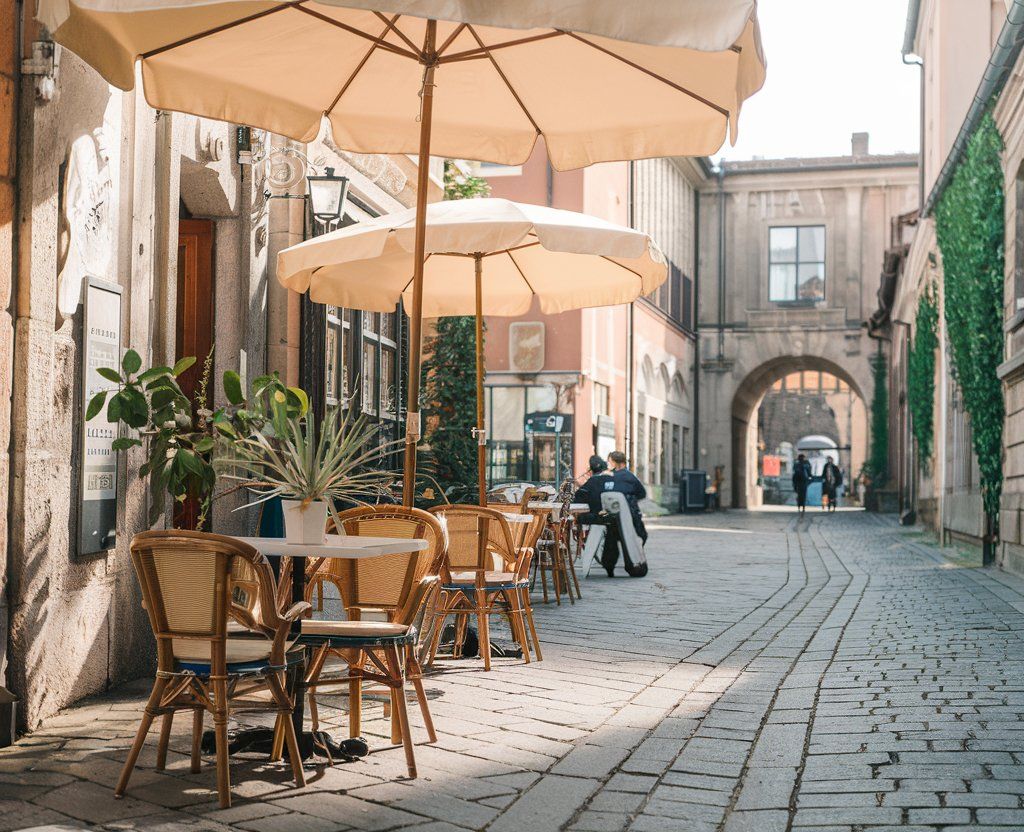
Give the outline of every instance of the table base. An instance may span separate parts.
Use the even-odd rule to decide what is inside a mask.
[[[325,756],[328,752],[331,758],[338,759],[348,762],[364,757],[370,752],[365,740],[359,738],[336,741],[325,731],[303,731],[297,737],[301,758],[305,760],[317,755]],[[229,754],[246,753],[270,754],[273,740],[273,729],[265,727],[242,727],[229,734]],[[206,730],[202,736],[201,749],[206,754],[214,754],[216,750],[215,733],[211,730]]]

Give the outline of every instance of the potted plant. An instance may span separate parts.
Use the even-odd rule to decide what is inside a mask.
[[[91,420],[101,413],[106,405],[107,421],[127,426],[127,434],[114,440],[112,450],[122,451],[132,447],[144,447],[147,461],[139,467],[139,476],[149,476],[150,500],[149,523],[155,525],[165,511],[167,493],[179,507],[194,499],[197,510],[193,525],[198,529],[205,528],[214,496],[216,474],[213,463],[218,438],[228,433],[246,435],[266,427],[275,417],[280,425],[289,415],[300,416],[306,412],[308,401],[303,391],[285,386],[276,373],[253,380],[248,398],[244,397],[238,373],[226,372],[223,379],[225,395],[233,406],[212,411],[207,404],[213,353],[207,356],[193,403],[181,390],[177,379],[197,361],[195,357],[184,357],[172,367],[156,366],[143,371],[141,356],[130,348],[123,357],[120,369],[101,367],[96,370],[102,377],[117,385],[117,389],[98,392],[89,402],[85,419]],[[182,522],[179,514],[174,522]]]
[[[222,477],[258,491],[260,496],[248,505],[258,504],[277,496],[282,498],[287,540],[291,543],[314,545],[323,544],[328,514],[336,517],[335,502],[361,503],[381,494],[394,479],[394,473],[371,468],[383,455],[402,444],[397,442],[374,445],[377,427],[338,408],[329,410],[318,430],[309,414],[282,414],[275,411],[267,427],[243,433],[225,425],[221,432],[226,441],[223,452],[216,457],[215,464]]]

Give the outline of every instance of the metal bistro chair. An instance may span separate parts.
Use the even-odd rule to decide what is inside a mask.
[[[429,641],[432,634],[430,610],[436,600],[437,576],[446,547],[442,524],[432,515],[419,509],[388,505],[356,508],[340,513],[341,533],[350,535],[427,539],[431,544],[423,551],[361,559],[325,559],[306,588],[307,599],[326,582],[336,586],[348,619],[344,621],[306,619],[302,624],[303,640],[315,647],[306,678],[314,730],[318,725],[317,688],[338,685],[348,685],[350,737],[361,735],[362,691],[363,681],[376,681],[391,689],[392,743],[405,745],[410,777],[417,776],[403,682],[412,681],[430,743],[437,739],[422,681],[419,644]],[[323,678],[324,665],[330,657],[343,659],[349,670],[344,678]],[[334,531],[333,517],[328,526]]]
[[[309,608],[301,601],[283,613],[278,613],[275,582],[269,561],[255,549],[233,538],[191,531],[163,530],[138,533],[131,543],[131,555],[142,589],[143,599],[157,642],[158,670],[137,734],[115,789],[115,797],[123,796],[155,716],[163,716],[157,754],[157,770],[164,769],[174,714],[181,709],[193,711],[191,772],[200,771],[200,745],[205,711],[213,714],[216,751],[217,786],[221,808],[231,806],[227,725],[230,714],[240,710],[277,711],[271,760],[280,760],[286,743],[296,785],[306,785],[292,719],[294,701],[285,678],[287,671],[300,669],[304,650],[290,648],[289,635],[291,624]],[[271,699],[245,699],[269,691]]]
[[[448,538],[447,555],[441,567],[442,599],[439,606],[438,623],[431,649],[431,661],[435,655],[444,619],[451,614],[457,617],[456,656],[467,618],[475,614],[478,623],[480,650],[485,670],[490,670],[489,615],[506,614],[514,639],[522,646],[525,663],[530,663],[529,641],[531,634],[539,661],[542,657],[528,597],[528,575],[535,541],[541,527],[536,521],[531,523],[522,545],[517,546],[507,520],[499,510],[472,505],[435,506],[430,512],[445,519]]]

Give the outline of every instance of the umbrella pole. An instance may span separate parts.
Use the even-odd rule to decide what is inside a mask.
[[[424,73],[421,91],[420,136],[417,177],[415,231],[415,256],[409,331],[409,370],[403,482],[403,505],[412,507],[415,496],[417,443],[420,437],[421,426],[419,409],[422,339],[422,306],[427,196],[429,180],[430,145],[435,65],[436,20],[427,20],[423,51]]]
[[[477,425],[476,429],[478,464],[478,490],[479,504],[485,507],[487,486],[486,467],[487,444],[485,424],[484,383],[483,319],[482,302],[482,253],[474,254],[475,278],[475,341],[476,363],[476,407]]]

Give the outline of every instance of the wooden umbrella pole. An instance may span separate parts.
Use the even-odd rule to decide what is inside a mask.
[[[416,464],[417,444],[420,437],[421,425],[419,406],[422,344],[422,307],[427,201],[429,181],[430,147],[434,81],[436,62],[436,20],[427,20],[423,52],[424,72],[421,94],[420,133],[417,177],[414,262],[409,332],[409,370],[403,484],[403,505],[413,506],[416,486]]]
[[[482,287],[483,255],[478,253],[474,255],[475,277],[475,341],[476,363],[476,410],[477,422],[476,431],[478,463],[478,488],[479,504],[485,507],[487,486],[486,463],[487,445],[485,423],[484,386],[483,312],[482,307]]]

